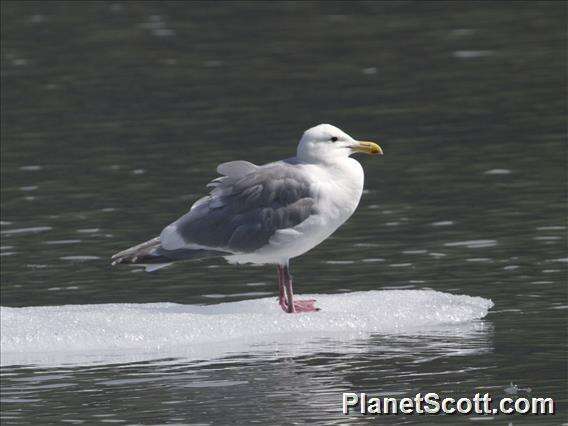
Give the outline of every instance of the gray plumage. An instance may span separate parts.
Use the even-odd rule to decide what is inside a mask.
[[[193,205],[190,211],[164,230],[161,235],[163,245],[168,248],[180,248],[180,241],[186,244],[218,249],[233,253],[249,253],[265,246],[277,230],[294,227],[308,218],[314,211],[314,200],[309,181],[294,168],[292,159],[259,167],[247,162],[240,161],[221,164],[217,170],[225,176],[213,180],[208,186],[213,188],[210,195],[199,200]]]
[[[113,263],[170,263],[174,261],[240,253],[250,253],[266,245],[277,230],[291,228],[299,224],[315,213],[315,201],[308,179],[295,169],[296,159],[291,159],[260,166],[244,161],[235,161],[222,164],[216,169],[222,176],[211,181],[208,185],[212,189],[209,195],[196,201],[188,212],[163,230],[160,236],[124,251],[113,256]]]
[[[120,263],[143,264],[161,264],[165,265],[180,260],[195,260],[218,256],[223,254],[223,252],[211,250],[196,250],[188,249],[166,250],[161,246],[160,237],[156,237],[152,239],[115,254],[111,258],[113,266]]]

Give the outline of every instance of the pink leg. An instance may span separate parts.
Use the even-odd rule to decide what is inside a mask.
[[[284,311],[288,313],[288,308],[287,301],[285,293],[285,289],[284,276],[283,266],[279,265],[277,267],[278,277],[279,299],[279,304]]]
[[[294,301],[293,292],[293,287],[292,278],[289,272],[288,265],[278,265],[279,293],[279,303],[282,309],[287,313],[308,312],[314,312],[320,310],[314,306],[315,301],[314,299],[306,300],[300,300]]]

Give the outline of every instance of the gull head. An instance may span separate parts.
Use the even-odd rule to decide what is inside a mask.
[[[356,140],[349,135],[338,128],[329,124],[320,124],[305,131],[299,143],[297,151],[297,156],[301,161],[316,162],[334,162],[348,157],[354,153],[360,152],[375,155],[382,155],[383,152],[380,146],[373,142],[363,141]]]

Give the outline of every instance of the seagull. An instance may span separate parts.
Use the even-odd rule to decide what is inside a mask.
[[[363,191],[364,177],[362,165],[350,156],[355,153],[383,155],[381,147],[373,142],[356,140],[338,128],[328,124],[320,124],[305,131],[298,145],[296,156],[259,166],[246,161],[231,161],[217,166],[219,177],[209,182],[210,194],[197,200],[188,212],[162,230],[159,236],[115,254],[111,259],[112,264],[133,264],[145,266],[147,271],[158,269],[177,261],[222,257],[232,264],[273,264],[277,266],[279,297],[279,306],[287,313],[310,312],[318,311],[313,300],[295,300],[289,261],[307,252],[325,240],[353,214],[359,203]]]

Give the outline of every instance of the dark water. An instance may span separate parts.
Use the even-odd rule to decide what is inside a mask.
[[[392,288],[431,289],[492,299],[496,306],[467,334],[373,335],[362,340],[322,342],[297,355],[278,349],[263,355],[243,353],[226,358],[195,361],[168,358],[107,365],[83,366],[7,365],[2,368],[2,423],[240,423],[369,422],[373,419],[340,414],[341,391],[363,391],[380,396],[410,396],[420,391],[469,396],[482,391],[501,397],[510,382],[532,390],[530,395],[554,397],[559,407],[557,417],[495,418],[495,422],[558,424],[566,420],[567,384],[566,99],[566,5],[561,2],[429,3],[425,2],[335,3],[2,2],[2,124],[1,128],[2,306],[167,302],[209,304],[277,295],[273,267],[234,267],[219,261],[183,265],[147,275],[110,267],[107,258],[114,252],[155,235],[201,196],[218,163],[239,158],[261,163],[293,155],[302,130],[324,121],[336,124],[356,137],[380,141],[386,155],[382,159],[363,158],[367,190],[354,217],[329,240],[293,263],[299,292],[332,293]],[[410,416],[379,419],[388,423],[434,422],[443,420]],[[470,416],[445,418],[447,423],[471,422]]]

